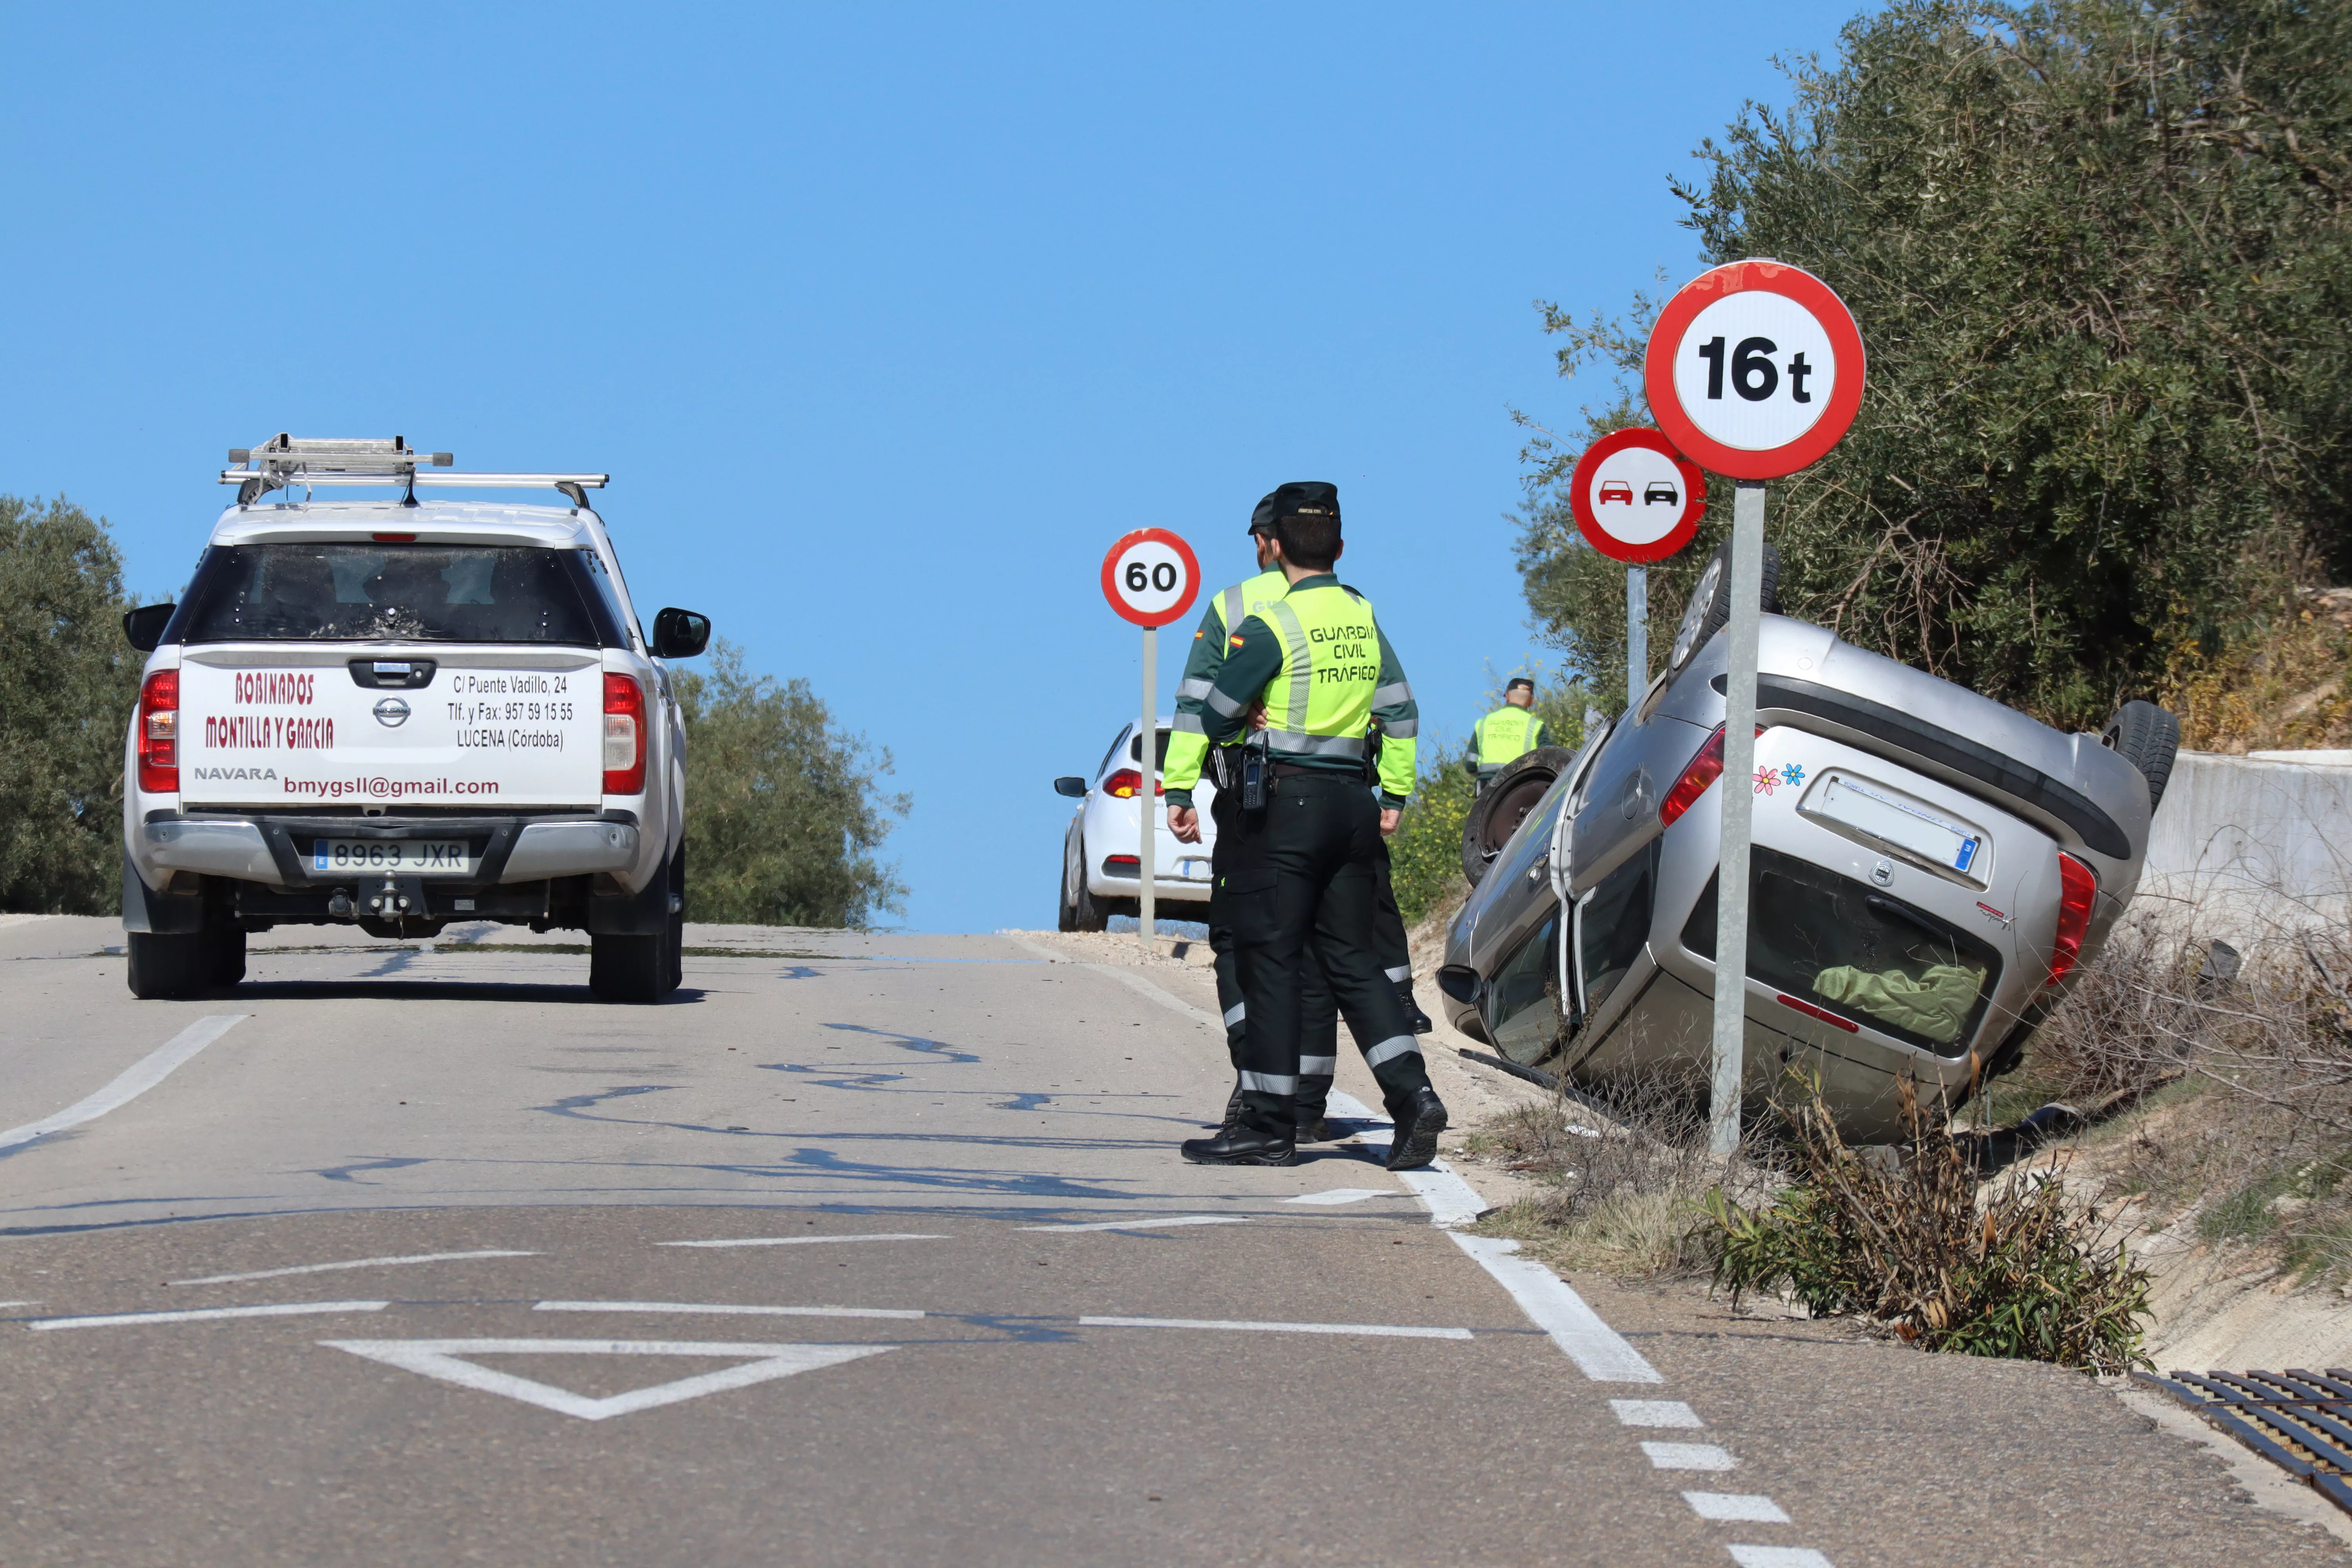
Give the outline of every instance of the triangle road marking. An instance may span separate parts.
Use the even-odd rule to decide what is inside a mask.
[[[897,1348],[891,1345],[714,1342],[530,1339],[328,1340],[319,1343],[462,1387],[501,1395],[580,1419],[595,1421],[846,1363]],[[507,1354],[568,1354],[752,1358],[728,1368],[602,1398],[578,1394],[548,1384],[475,1364],[467,1356]]]

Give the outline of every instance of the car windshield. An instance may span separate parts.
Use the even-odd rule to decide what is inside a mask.
[[[1885,893],[1784,854],[1759,847],[1753,852],[1748,973],[1785,994],[1938,1055],[1952,1056],[1972,1037],[2000,966],[1997,953],[1985,942]],[[1712,882],[1682,932],[1684,945],[1696,954],[1713,959],[1717,898]]]
[[[622,643],[614,613],[585,551],[509,546],[282,542],[215,547],[206,552],[167,638],[183,643],[299,640],[382,640],[613,646]]]

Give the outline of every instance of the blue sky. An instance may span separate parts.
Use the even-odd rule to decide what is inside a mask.
[[[406,436],[477,468],[612,470],[605,512],[640,603],[700,608],[764,671],[807,677],[845,723],[890,750],[914,809],[890,844],[911,891],[903,923],[928,931],[1048,924],[1067,809],[1049,779],[1090,767],[1138,700],[1137,634],[1101,603],[1098,563],[1113,537],[1151,524],[1187,535],[1213,586],[1245,574],[1248,508],[1279,480],[1328,479],[1341,487],[1351,581],[1372,597],[1422,698],[1424,735],[1462,735],[1498,676],[1537,660],[1511,562],[1519,440],[1507,408],[1564,420],[1588,395],[1556,378],[1531,300],[1616,310],[1660,268],[1679,283],[1697,263],[1664,182],[1748,98],[1786,99],[1773,56],[1830,51],[1855,0],[1772,5],[646,7],[10,7],[0,14],[7,374],[0,379],[0,492],[68,496],[110,520],[142,594],[176,592],[224,496],[210,481],[226,450],[273,433]],[[1161,689],[1171,689],[1189,627],[1162,637]]]

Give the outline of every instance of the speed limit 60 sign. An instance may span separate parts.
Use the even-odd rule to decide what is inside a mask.
[[[1102,589],[1112,608],[1121,616],[1142,626],[1155,628],[1179,619],[1191,608],[1198,594],[1199,570],[1193,552],[1180,536],[1167,530],[1154,528],[1134,531],[1119,538],[1106,555],[1102,570]]]
[[[1823,282],[1800,268],[1770,261],[1743,261],[1715,268],[1678,290],[1662,312],[1648,344],[1644,371],[1645,390],[1654,416],[1675,446],[1706,469],[1743,479],[1768,479],[1793,472],[1822,458],[1849,428],[1860,404],[1864,373],[1864,349],[1858,330],[1847,308]]]
[[[1643,426],[1614,431],[1593,444],[1578,461],[1569,484],[1571,510],[1587,542],[1603,555],[1633,565],[1664,560],[1689,542],[1706,509],[1706,482],[1698,467],[1682,457],[1661,433]]]

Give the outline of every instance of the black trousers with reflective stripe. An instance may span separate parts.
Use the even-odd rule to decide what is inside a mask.
[[[1338,1006],[1310,936],[1300,976],[1302,1069],[1297,1104],[1300,1125],[1309,1125],[1323,1115],[1336,1068]],[[1232,793],[1222,790],[1212,797],[1210,811],[1216,835],[1212,848],[1213,889],[1207,920],[1220,1013],[1223,1018],[1230,1061],[1239,1073],[1247,1025],[1231,925],[1223,913],[1221,884],[1225,865],[1224,847],[1239,808]],[[1387,840],[1382,837],[1377,853],[1374,942],[1383,975],[1396,985],[1408,983],[1411,973],[1408,937],[1392,889],[1391,865]],[[1351,1019],[1350,1033],[1360,1054],[1369,1055],[1387,1038],[1358,1029]],[[1333,1070],[1317,1072],[1310,1064],[1330,1058]]]
[[[1228,812],[1220,818],[1215,921],[1230,932],[1232,968],[1245,1014],[1237,1041],[1244,1121],[1263,1131],[1289,1131],[1304,1112],[1319,1113],[1336,1054],[1336,1012],[1344,1015],[1391,1106],[1428,1079],[1409,1021],[1381,961],[1379,882],[1387,856],[1378,828],[1378,809],[1361,779],[1303,774],[1279,778],[1264,813]]]

